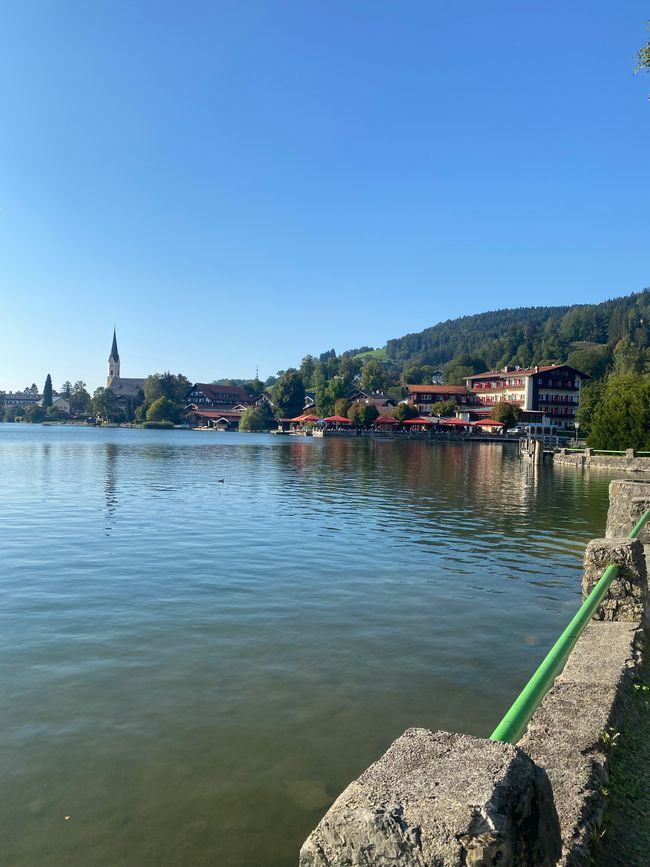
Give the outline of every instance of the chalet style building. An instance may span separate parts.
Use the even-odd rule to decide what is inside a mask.
[[[465,410],[479,405],[479,401],[474,393],[465,386],[447,385],[407,385],[407,403],[417,408],[418,412],[425,415],[436,414],[435,407],[436,403],[450,400],[455,402],[459,410]]]
[[[451,400],[455,401],[458,413],[468,418],[485,416],[498,403],[504,401],[520,407],[525,422],[545,423],[557,427],[569,427],[574,424],[580,400],[582,381],[589,377],[585,374],[565,364],[526,368],[506,367],[501,370],[482,373],[465,377],[466,386],[436,385],[407,385],[407,403],[416,407],[421,415],[434,414],[436,402]]]
[[[226,430],[233,430],[238,428],[241,415],[247,407],[254,403],[245,390],[239,387],[204,383],[194,383],[188,393],[186,399],[185,417],[190,426],[199,427],[213,427]]]
[[[239,387],[202,383],[195,383],[187,394],[186,401],[187,405],[195,405],[199,408],[230,408],[241,404],[244,408],[253,402],[246,391]]]
[[[587,375],[565,364],[537,366],[524,369],[506,367],[499,371],[493,371],[473,375],[465,378],[468,390],[472,392],[482,404],[490,407],[499,402],[504,401],[517,405],[525,412],[535,412],[548,418],[551,425],[560,427],[573,426],[579,405],[582,381],[589,378]]]

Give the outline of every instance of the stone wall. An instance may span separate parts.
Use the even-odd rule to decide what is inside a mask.
[[[597,454],[591,449],[586,449],[582,452],[573,452],[564,448],[556,450],[553,454],[553,463],[568,465],[583,468],[596,468],[614,470],[624,472],[650,472],[650,457],[638,457],[633,449],[627,450],[625,455],[609,455]]]
[[[619,574],[529,724],[518,746],[463,735],[409,728],[379,760],[346,788],[302,846],[299,867],[556,867],[589,867],[591,842],[601,825],[608,759],[607,735],[624,717],[629,684],[640,661],[644,625],[649,611],[646,559],[642,542],[625,538],[641,513],[650,506],[650,481],[612,481],[606,539],[592,541],[584,554],[583,597],[587,596],[609,563],[619,565]]]

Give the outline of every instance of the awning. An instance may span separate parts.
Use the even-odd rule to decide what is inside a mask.
[[[338,415],[333,416],[318,420],[323,422],[330,423],[349,424],[351,423],[349,419],[345,417]]]
[[[469,423],[473,426],[482,426],[499,427],[503,427],[505,423],[491,419],[486,419],[484,420],[480,420]]]
[[[468,426],[472,423],[456,418],[442,418],[439,423],[444,426]]]
[[[416,417],[418,418],[408,419],[403,422],[404,425],[436,425],[440,423],[437,418],[427,417]]]

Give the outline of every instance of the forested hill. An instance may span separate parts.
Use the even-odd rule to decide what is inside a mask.
[[[510,364],[518,364],[525,367],[531,364],[567,360],[571,354],[588,352],[592,369],[595,362],[601,362],[605,368],[613,363],[615,354],[635,352],[641,356],[636,363],[623,365],[643,369],[650,340],[650,289],[597,304],[558,307],[534,307],[499,310],[450,320],[388,342],[386,348],[387,358],[400,368],[410,363],[440,367],[454,361],[475,369],[491,369]],[[591,369],[597,376],[601,371]]]

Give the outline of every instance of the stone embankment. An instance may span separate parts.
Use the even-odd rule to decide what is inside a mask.
[[[300,867],[557,867],[587,867],[591,862],[591,848],[601,826],[611,733],[621,722],[640,657],[649,608],[646,558],[650,535],[645,529],[636,541],[626,536],[650,504],[650,482],[616,481],[610,484],[610,505],[605,539],[591,541],[584,558],[583,597],[588,594],[608,564],[619,564],[619,575],[573,650],[565,666],[530,721],[526,733],[517,746],[448,732],[409,728],[382,757],[346,788],[305,842],[300,853]]]
[[[650,472],[650,455],[645,454],[639,455],[633,448],[619,454],[611,454],[588,448],[579,451],[562,448],[555,451],[553,455],[553,463],[568,465],[581,468],[596,468],[614,470],[625,472]]]

